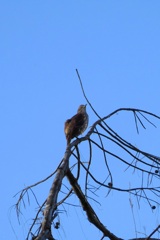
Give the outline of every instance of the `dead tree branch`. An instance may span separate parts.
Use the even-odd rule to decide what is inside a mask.
[[[121,108],[114,111],[108,115],[102,118],[99,118],[91,127],[86,135],[71,142],[68,146],[61,162],[54,173],[55,176],[47,199],[41,206],[35,196],[36,201],[39,209],[28,233],[27,240],[32,232],[33,227],[37,223],[39,214],[43,211],[43,214],[40,225],[36,233],[32,239],[37,240],[55,240],[52,231],[52,224],[57,214],[57,209],[60,205],[64,204],[74,190],[74,192],[80,201],[83,209],[86,213],[89,221],[98,229],[103,233],[103,238],[107,237],[112,240],[119,240],[121,239],[108,230],[99,219],[94,210],[88,201],[89,198],[91,198],[88,194],[89,190],[93,195],[102,188],[106,188],[108,190],[108,194],[112,191],[119,191],[131,194],[137,198],[138,202],[142,199],[146,199],[151,209],[155,208],[155,204],[159,205],[159,203],[155,197],[160,197],[160,187],[155,185],[150,187],[150,182],[154,182],[155,179],[160,179],[159,168],[160,170],[160,157],[142,150],[132,144],[122,137],[113,129],[109,126],[107,120],[118,113],[123,112],[130,112],[134,115],[137,132],[140,130],[138,124],[144,128],[143,118],[149,124],[154,125],[149,118],[150,117],[160,120],[159,116],[143,110],[131,108]],[[109,158],[112,157],[125,166],[125,170],[132,169],[141,173],[142,178],[140,185],[131,188],[121,187],[114,185],[114,176],[110,167]],[[106,170],[106,174],[102,181],[102,176],[96,176],[92,171],[92,165],[94,164],[93,157],[94,159],[93,149],[98,149],[102,153],[102,157]],[[27,194],[29,202],[29,198],[28,190],[29,190],[48,179],[48,176],[47,178],[22,190],[16,206],[18,214],[20,211],[20,207],[21,201],[25,206],[24,197]],[[87,164],[82,161],[80,151],[78,147],[81,142],[88,142],[89,155]],[[63,182],[66,177],[69,181],[70,185],[67,189],[68,193],[64,193],[66,194],[63,199],[58,202],[58,198]],[[112,143],[127,155],[127,158],[114,151],[114,152],[108,148],[108,143]],[[81,176],[81,169],[85,174],[84,192],[78,182]],[[71,166],[70,160],[71,156],[74,162]],[[75,175],[71,171],[71,169],[75,171]],[[159,229],[155,230],[150,237]],[[148,192],[153,195],[148,196]],[[98,140],[93,139],[97,136]],[[92,182],[92,189],[90,189],[91,184]]]
[[[112,240],[122,240],[122,239],[117,237],[108,230],[101,222],[93,209],[87,200],[81,189],[81,188],[76,179],[73,175],[69,169],[68,170],[66,174],[67,177],[75,193],[79,199],[81,203],[83,209],[86,213],[89,221],[99,229],[104,235],[105,236]]]

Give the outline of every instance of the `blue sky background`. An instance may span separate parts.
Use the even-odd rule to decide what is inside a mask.
[[[147,110],[159,115],[160,111],[159,103],[160,81],[160,0],[151,1],[147,0],[121,1],[53,1],[48,0],[20,1],[7,1],[0,1],[0,31],[1,35],[0,54],[0,96],[1,118],[0,145],[1,173],[0,178],[1,200],[1,239],[25,239],[27,231],[30,225],[30,221],[34,216],[35,212],[33,203],[22,212],[21,225],[18,224],[13,206],[16,202],[16,198],[12,198],[19,190],[44,178],[54,171],[64,154],[66,143],[63,130],[65,120],[75,114],[79,105],[85,102],[75,70],[77,68],[81,76],[87,96],[94,107],[101,116],[105,116],[116,109],[122,107],[133,107]],[[118,236],[126,239],[136,237],[135,229],[132,212],[129,202],[129,196],[113,192],[105,199],[106,192],[102,192],[104,206],[93,204],[97,213],[109,230]],[[55,239],[76,239],[78,234],[79,239],[100,239],[101,233],[87,222],[85,213],[78,209],[67,206],[68,215],[64,213],[61,217],[61,228],[55,232]],[[134,123],[130,124],[130,118],[122,114],[114,123],[115,129],[120,131],[125,137],[145,150],[159,155],[159,128],[148,127],[147,131],[141,130],[140,136],[136,137]],[[140,210],[135,204],[133,208],[136,224],[136,229],[140,237],[144,237],[143,233],[150,234],[159,223],[159,210],[152,212],[145,201]],[[133,174],[128,173],[127,178],[120,173],[115,161],[113,168],[117,177],[115,181],[121,185],[125,183],[128,187]],[[46,198],[50,187],[51,181],[38,189],[37,193],[42,201]],[[90,118],[90,127],[97,118],[88,106],[88,111]],[[95,161],[95,169],[101,174],[105,174],[99,163]],[[82,144],[81,149],[85,161],[88,155]],[[73,196],[73,203],[77,200]]]

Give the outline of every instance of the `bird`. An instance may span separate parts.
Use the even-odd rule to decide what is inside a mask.
[[[64,130],[67,142],[67,147],[70,143],[71,139],[74,139],[72,138],[77,137],[83,133],[86,129],[88,125],[89,118],[87,113],[86,110],[86,105],[80,105],[77,111],[77,114],[75,115],[71,118],[67,120],[66,120],[64,128]]]

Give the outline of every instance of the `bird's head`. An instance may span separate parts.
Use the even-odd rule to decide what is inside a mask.
[[[82,113],[86,112],[86,108],[87,104],[85,105],[80,105],[78,109],[77,113]]]

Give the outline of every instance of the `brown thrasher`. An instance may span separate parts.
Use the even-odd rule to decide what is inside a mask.
[[[65,123],[64,131],[66,136],[67,144],[67,145],[70,144],[71,139],[75,137],[77,137],[85,131],[88,125],[88,121],[89,119],[88,115],[86,111],[86,105],[80,105],[78,109],[77,114],[72,117],[73,118],[68,119]]]

